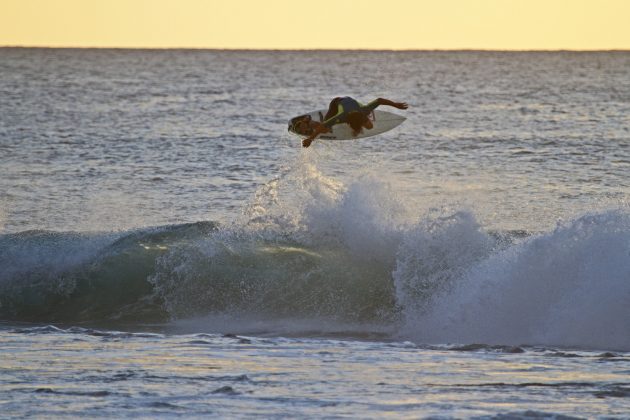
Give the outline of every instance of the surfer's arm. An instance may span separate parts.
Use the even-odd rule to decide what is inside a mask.
[[[330,132],[330,128],[323,124],[318,124],[313,131],[313,133],[302,141],[303,148],[304,147],[309,147],[313,140],[319,135],[323,133]]]
[[[377,98],[364,107],[366,109],[370,111],[373,111],[377,106],[382,105],[391,106],[400,109],[406,109],[408,108],[408,104],[403,102],[396,102],[383,98]]]

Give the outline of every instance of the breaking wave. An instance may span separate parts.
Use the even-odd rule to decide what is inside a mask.
[[[539,344],[591,348],[630,349],[630,220],[630,214],[618,211],[610,211],[597,214],[590,214],[560,225],[552,232],[534,235],[504,249],[488,251],[488,242],[478,235],[464,234],[465,238],[453,242],[456,255],[446,250],[448,255],[438,260],[447,263],[432,275],[415,277],[420,270],[414,258],[426,261],[426,251],[419,257],[415,251],[428,245],[406,251],[405,257],[398,261],[398,268],[394,274],[411,310],[406,312],[407,317],[404,332],[423,342],[483,343],[504,344]]]
[[[215,328],[242,329],[265,322],[269,330],[288,331],[287,324],[311,331],[359,330],[384,332],[388,337],[426,343],[481,343],[507,345],[536,344],[630,350],[630,215],[625,209],[586,215],[559,225],[551,233],[487,232],[471,211],[444,209],[417,216],[399,200],[386,181],[362,175],[347,185],[322,175],[314,166],[303,162],[298,169],[289,169],[260,189],[241,217],[229,225],[206,222],[166,226],[113,233],[68,233],[36,231],[0,235],[0,316],[2,320],[68,323],[110,321],[133,323],[169,322],[196,319]]]

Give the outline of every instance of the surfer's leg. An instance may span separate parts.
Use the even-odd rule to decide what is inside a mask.
[[[330,103],[329,108],[325,116],[324,117],[324,121],[325,121],[334,116],[337,115],[338,111],[338,105],[341,99],[341,97],[335,97]]]

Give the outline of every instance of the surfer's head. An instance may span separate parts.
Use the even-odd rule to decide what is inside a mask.
[[[348,114],[347,118],[347,122],[353,130],[353,137],[359,135],[363,130],[363,128],[372,129],[373,125],[368,116],[361,112],[353,111]]]
[[[302,135],[310,134],[310,128],[308,122],[304,121],[298,121],[294,126],[294,131],[299,134],[304,134]]]
[[[311,125],[311,118],[308,114],[307,116],[299,117],[294,120],[292,127],[294,132],[303,135],[309,135],[313,132]]]

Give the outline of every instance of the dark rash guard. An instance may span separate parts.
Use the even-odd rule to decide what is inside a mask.
[[[379,105],[377,100],[375,100],[366,105],[363,105],[351,97],[342,97],[338,103],[338,111],[336,115],[323,122],[323,125],[329,128],[337,124],[346,123],[348,114],[355,111],[360,112],[367,116],[371,112]]]

